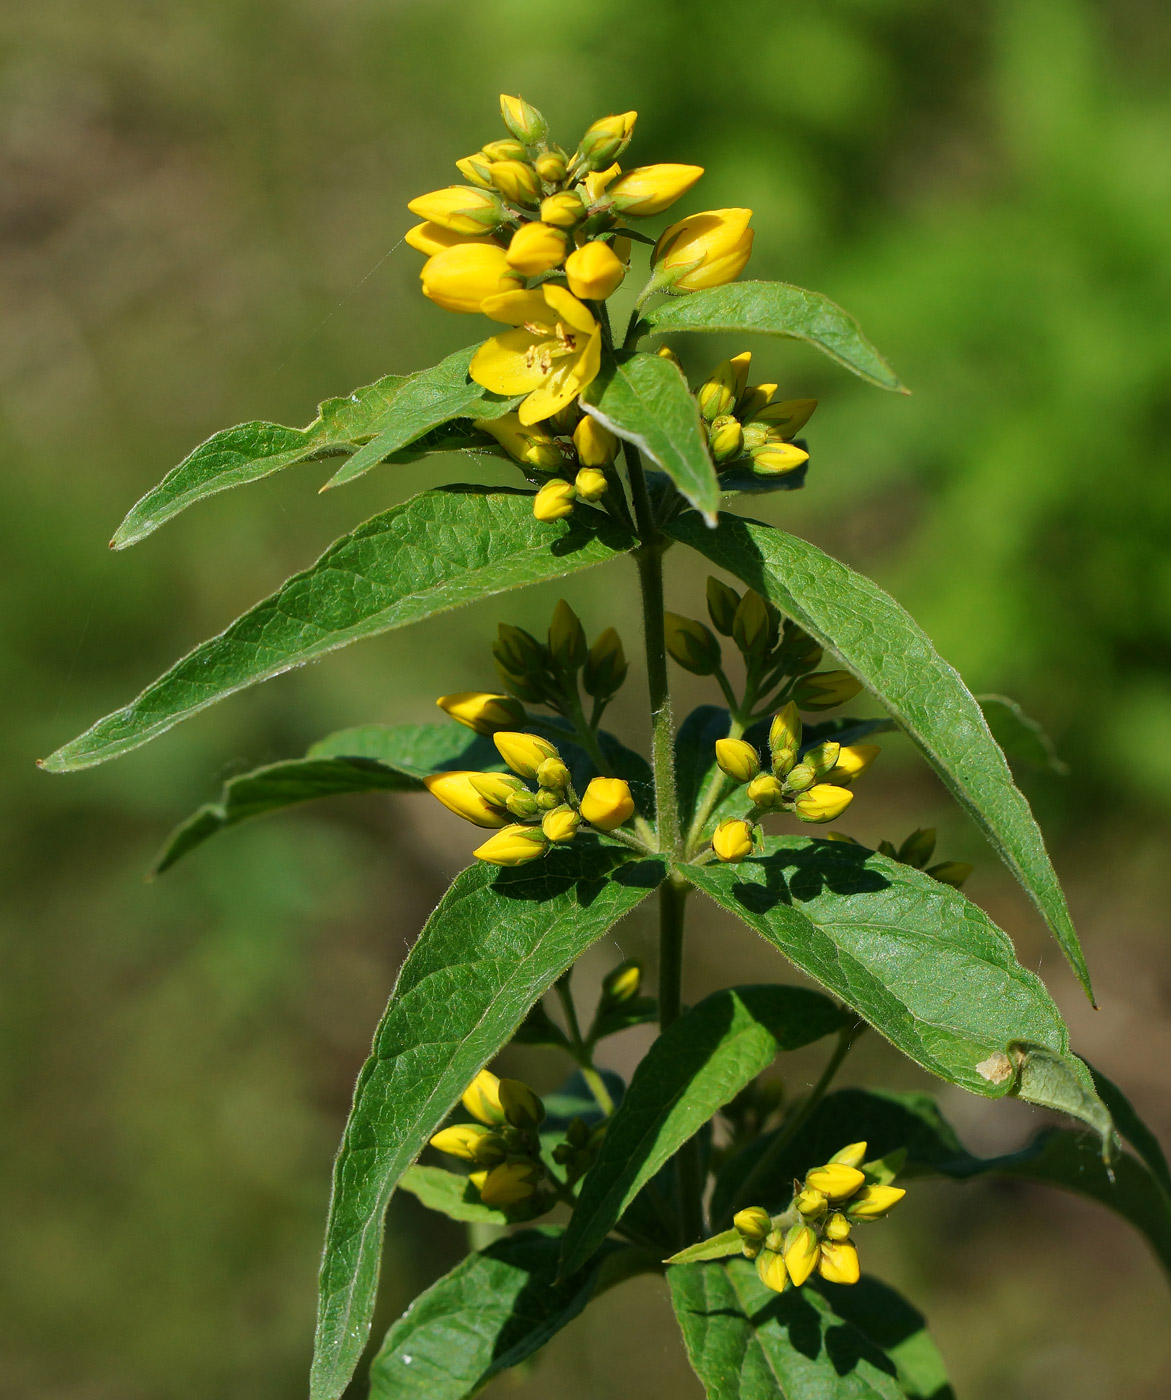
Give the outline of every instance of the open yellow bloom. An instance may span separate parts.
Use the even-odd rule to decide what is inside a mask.
[[[653,260],[658,274],[668,276],[672,291],[695,291],[717,286],[734,280],[744,268],[752,251],[753,231],[748,227],[752,212],[748,209],[729,208],[692,215],[668,227],[660,237],[654,249]],[[671,276],[678,269],[678,276]]]
[[[704,172],[701,166],[665,163],[632,169],[623,174],[609,187],[608,192],[618,209],[627,214],[644,217],[660,213],[693,187]]]
[[[486,298],[515,289],[521,285],[522,277],[510,266],[505,250],[496,245],[480,242],[470,242],[449,247],[430,257],[421,271],[422,290],[427,297],[445,309],[467,313],[478,312]]]
[[[548,284],[534,290],[509,292],[487,298],[480,307],[486,315],[518,328],[493,337],[482,345],[472,359],[469,372],[472,379],[486,389],[509,397],[527,394],[518,411],[521,424],[526,426],[544,420],[570,404],[598,374],[601,362],[601,327],[587,308],[565,288]]]

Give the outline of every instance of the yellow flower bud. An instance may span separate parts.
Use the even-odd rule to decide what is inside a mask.
[[[817,1236],[808,1225],[797,1225],[790,1230],[786,1238],[784,1257],[789,1276],[796,1287],[802,1286],[817,1265],[821,1249]]]
[[[507,826],[509,819],[506,812],[486,801],[471,780],[482,775],[461,771],[453,771],[424,776],[423,781],[429,793],[457,815],[477,826],[485,828],[501,828]]]
[[[515,139],[500,139],[485,144],[482,148],[481,153],[489,163],[508,161],[523,162],[527,154],[525,144]]]
[[[544,759],[537,768],[536,777],[541,788],[557,792],[564,791],[570,780],[570,772],[566,764],[558,757]]]
[[[850,1243],[845,1241],[839,1242],[827,1241],[822,1244],[818,1266],[819,1276],[832,1283],[851,1285],[858,1283],[860,1276],[860,1267],[856,1248]]]
[[[695,392],[702,416],[709,422],[730,414],[735,406],[736,398],[737,368],[728,360],[718,365],[711,375]]]
[[[596,698],[608,698],[620,689],[626,678],[628,667],[620,637],[613,628],[606,628],[591,646],[583,673],[582,683],[586,693]]]
[[[497,773],[481,773],[471,772],[468,778],[472,786],[489,805],[500,808],[508,808],[511,799],[519,794],[528,794],[528,791],[518,779],[509,775]]]
[[[784,796],[782,785],[778,778],[770,774],[761,774],[750,782],[746,790],[748,798],[757,808],[768,809],[780,806]]]
[[[752,745],[741,739],[725,738],[715,742],[716,761],[722,771],[740,783],[748,783],[760,773],[760,761],[758,753]]]
[[[873,1219],[883,1216],[896,1206],[906,1195],[905,1189],[887,1185],[864,1185],[850,1201],[847,1208],[848,1215],[853,1219]]]
[[[621,1004],[631,1000],[638,995],[641,983],[641,965],[631,960],[621,964],[605,976],[602,983],[602,991],[604,999],[612,1003]]]
[[[610,430],[591,416],[587,415],[581,418],[573,432],[573,439],[580,463],[586,467],[604,467],[613,462],[617,454],[618,440]]]
[[[619,286],[625,275],[626,267],[606,242],[599,240],[591,240],[569,255],[564,264],[570,290],[577,298],[585,300],[605,300]]]
[[[704,172],[702,167],[683,164],[659,164],[632,169],[621,175],[609,188],[608,192],[618,210],[627,215],[645,217],[660,213],[693,187]]]
[[[550,812],[563,803],[564,794],[548,788],[543,788],[537,792],[536,799],[538,810],[542,812]]]
[[[492,183],[489,172],[491,163],[480,152],[471,156],[460,159],[455,162],[457,168],[463,176],[470,184],[480,188],[492,188]]]
[[[580,804],[581,814],[589,824],[602,831],[612,831],[624,823],[634,814],[634,803],[629,786],[623,779],[596,777],[589,783]]]
[[[832,1202],[837,1202],[852,1196],[865,1182],[864,1174],[857,1168],[843,1163],[831,1162],[810,1170],[805,1177],[805,1185],[821,1192]]]
[[[737,1212],[733,1218],[733,1225],[745,1240],[756,1242],[763,1242],[772,1228],[771,1219],[767,1211],[760,1207],[748,1207]]]
[[[541,824],[543,832],[550,842],[556,844],[566,843],[573,840],[580,824],[580,816],[567,805],[561,805],[547,812],[544,816]]]
[[[567,169],[565,160],[561,155],[553,153],[547,153],[538,157],[534,162],[534,168],[543,182],[555,185],[565,179]]]
[[[801,744],[802,734],[802,722],[796,705],[790,700],[776,715],[771,722],[769,736],[769,745],[771,750],[798,750]]]
[[[911,833],[902,843],[898,850],[896,858],[901,862],[922,869],[932,857],[936,843],[936,828],[920,828]]]
[[[547,840],[540,828],[517,824],[504,827],[472,852],[473,856],[486,863],[509,867],[521,865],[545,856],[547,848]]]
[[[827,740],[810,748],[804,755],[802,760],[818,778],[824,778],[827,773],[837,763],[841,750],[840,744],[831,740]]]
[[[576,671],[584,664],[587,654],[587,644],[581,621],[567,602],[562,599],[556,604],[548,631],[548,649],[554,661],[567,670]]]
[[[841,747],[835,764],[825,775],[827,781],[839,785],[848,785],[867,770],[881,751],[878,745],[861,744]]]
[[[672,225],[660,236],[652,255],[657,274],[673,292],[696,291],[724,284],[739,276],[750,256],[754,232],[748,227],[752,211],[747,209],[721,209],[692,215]]]
[[[521,1129],[536,1128],[545,1118],[545,1108],[539,1096],[524,1082],[510,1078],[502,1078],[499,1082],[498,1092],[506,1120],[514,1127]]]
[[[856,1168],[861,1166],[866,1157],[868,1146],[867,1141],[860,1141],[846,1146],[834,1153],[829,1159],[830,1164],[841,1164]]]
[[[754,474],[762,476],[782,476],[793,472],[808,460],[809,453],[789,443],[779,442],[769,444],[752,452],[752,469]]]
[[[513,728],[525,719],[524,706],[508,695],[484,692],[457,692],[437,698],[436,705],[453,719],[480,734],[488,735],[501,728]]]
[[[592,171],[598,171],[610,165],[625,148],[631,138],[638,112],[629,111],[622,114],[611,115],[594,122],[588,127],[579,144],[575,161]]]
[[[735,373],[735,389],[738,403],[745,392],[752,356],[750,350],[734,356],[730,361]]]
[[[719,860],[726,863],[738,863],[753,852],[753,828],[748,822],[741,819],[728,819],[718,825],[712,837],[712,847]]]
[[[511,203],[527,206],[537,205],[541,197],[540,181],[534,169],[524,161],[517,159],[497,161],[489,166],[490,178],[496,189]]]
[[[596,502],[604,497],[608,489],[608,482],[605,473],[598,468],[586,467],[580,470],[575,477],[574,482],[578,498],[588,503]]]
[[[736,590],[714,576],[709,576],[706,585],[706,596],[709,615],[717,631],[726,636],[731,636],[734,617],[740,601],[740,595]]]
[[[473,426],[494,438],[515,461],[542,471],[556,471],[565,461],[560,449],[553,438],[538,425],[523,426],[516,411],[491,419],[473,420]]]
[[[801,1215],[808,1218],[815,1219],[823,1215],[827,1208],[827,1199],[823,1192],[807,1186],[796,1195],[794,1204]]]
[[[495,245],[479,242],[468,242],[445,249],[429,258],[420,273],[423,293],[442,308],[457,312],[472,313],[479,312],[485,299],[502,292],[519,289],[523,280],[509,267],[505,250]]]
[[[767,422],[760,421],[760,416],[765,407],[769,405],[778,386],[776,384],[763,382],[742,390],[737,403],[737,414],[747,423],[746,434],[751,446],[758,446],[769,440],[770,426]]]
[[[520,97],[500,94],[501,115],[505,125],[514,138],[526,145],[534,145],[545,139],[548,134],[548,123],[539,110]]]
[[[573,483],[558,478],[545,483],[534,496],[533,513],[535,518],[542,523],[551,523],[570,515],[576,496],[576,489]]]
[[[771,622],[767,606],[763,598],[753,590],[748,589],[740,602],[733,620],[733,639],[740,650],[747,656],[761,655],[768,645],[771,629]]]
[[[572,228],[586,216],[586,210],[577,192],[565,191],[548,196],[540,203],[540,219],[545,224],[563,228]]]
[[[408,209],[422,219],[438,224],[457,233],[482,235],[502,222],[504,214],[499,198],[491,192],[464,186],[450,186],[444,189],[425,194],[409,202]]]
[[[784,1256],[769,1249],[762,1249],[756,1257],[756,1271],[761,1282],[772,1291],[782,1294],[786,1284],[788,1273]]]
[[[535,780],[539,768],[546,759],[561,758],[556,748],[551,742],[537,736],[521,732],[502,731],[494,734],[493,741],[502,758],[511,769],[525,779]]]
[[[494,1166],[505,1159],[507,1150],[501,1138],[489,1126],[478,1124],[460,1124],[445,1128],[430,1138],[430,1145],[448,1155],[485,1167]]]
[[[716,419],[712,424],[709,436],[709,446],[713,460],[719,465],[741,454],[743,442],[742,427],[737,419],[727,415]]]
[[[499,1094],[499,1078],[486,1069],[482,1069],[464,1092],[461,1100],[465,1109],[480,1122],[492,1126],[502,1125],[505,1121],[504,1113]]]
[[[814,785],[800,795],[794,802],[794,810],[803,821],[817,823],[830,822],[839,817],[851,803],[854,795],[849,789],[822,783]]]
[[[485,1174],[473,1173],[471,1179],[478,1189],[483,1204],[494,1208],[503,1209],[527,1200],[533,1196],[539,1176],[539,1170],[535,1163],[525,1161],[513,1161],[498,1165]]]
[[[712,675],[720,665],[721,655],[719,642],[707,627],[699,621],[667,611],[664,615],[665,641],[667,650],[672,659],[684,669],[696,675]]]
[[[489,237],[483,233],[473,235],[457,233],[436,223],[425,221],[412,227],[404,236],[404,241],[413,248],[429,257],[453,246],[465,246],[471,243],[479,243],[493,247],[500,247]]]
[[[664,344],[655,352],[658,357],[666,359],[682,372],[682,366],[677,356],[669,345]]]
[[[926,873],[936,880],[959,890],[975,868],[970,863],[953,861],[945,861],[927,868]]]
[[[827,1240],[837,1243],[847,1240],[850,1234],[850,1224],[845,1215],[840,1212],[834,1212],[827,1220],[824,1227],[824,1235]]]
[[[862,689],[861,683],[847,671],[836,670],[816,673],[803,677],[794,688],[794,699],[800,710],[817,711],[835,707],[855,697]]]
[[[536,276],[559,266],[566,257],[569,245],[567,235],[561,230],[545,223],[534,221],[522,225],[513,235],[506,253],[506,259],[509,266],[525,276]]]
[[[791,439],[808,422],[817,406],[818,401],[814,399],[801,399],[766,403],[753,416],[756,422],[767,424],[770,429],[784,439]]]

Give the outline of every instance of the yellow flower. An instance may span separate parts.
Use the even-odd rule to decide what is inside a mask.
[[[771,1219],[767,1211],[760,1207],[748,1207],[737,1212],[733,1218],[733,1225],[743,1238],[747,1241],[760,1243],[764,1241],[772,1227]]]
[[[638,112],[629,111],[599,119],[588,127],[578,147],[577,157],[592,170],[609,165],[622,151],[630,141]]]
[[[499,1079],[487,1069],[482,1069],[464,1092],[461,1100],[465,1109],[480,1122],[492,1126],[503,1124],[505,1120],[504,1113],[499,1094]]]
[[[555,844],[564,843],[572,840],[576,834],[580,823],[580,816],[568,806],[560,806],[546,813],[542,821],[542,830],[550,842]]]
[[[814,399],[800,399],[767,404],[753,415],[753,421],[766,423],[770,429],[786,439],[792,438],[806,424],[816,408],[818,401]]]
[[[616,457],[618,446],[618,440],[612,432],[591,416],[585,414],[579,422],[573,432],[573,441],[581,464],[586,467],[603,467],[609,465]]]
[[[824,783],[820,783],[812,786],[798,797],[794,804],[794,809],[802,820],[815,823],[830,822],[840,817],[853,800],[853,793],[848,789]]]
[[[541,221],[547,224],[570,229],[585,217],[586,210],[578,194],[571,191],[563,191],[545,198],[540,205]]]
[[[455,162],[457,168],[466,180],[473,186],[488,189],[493,187],[489,172],[490,163],[480,152],[473,155],[460,159]]]
[[[653,252],[653,261],[659,278],[674,291],[696,291],[724,284],[735,279],[746,265],[751,252],[753,232],[748,226],[752,210],[732,208],[704,212],[690,216],[672,225],[660,237]]]
[[[506,1149],[502,1140],[489,1126],[478,1124],[457,1124],[444,1129],[431,1137],[430,1145],[444,1153],[484,1167],[492,1167],[505,1159]]]
[[[557,749],[551,742],[531,734],[504,731],[495,733],[492,740],[504,761],[516,773],[529,780],[535,779],[542,764],[548,759],[560,758]]]
[[[598,501],[606,494],[609,485],[606,475],[601,469],[592,467],[584,467],[575,475],[574,484],[578,497],[588,503]]]
[[[814,1231],[807,1224],[792,1227],[786,1238],[784,1257],[786,1267],[794,1285],[800,1287],[808,1278],[817,1264],[821,1250],[821,1246]]]
[[[609,187],[608,192],[618,209],[623,213],[640,217],[645,217],[660,213],[693,187],[704,172],[702,167],[684,164],[658,164],[632,169],[623,174]]]
[[[772,774],[762,774],[750,782],[746,790],[748,798],[755,806],[766,809],[780,805],[784,795],[781,782]]]
[[[545,483],[539,490],[534,498],[533,513],[536,519],[543,523],[550,523],[568,516],[572,511],[577,492],[574,484],[559,478]]]
[[[740,783],[749,783],[760,772],[760,759],[755,747],[742,739],[724,738],[715,742],[716,761],[722,771]]]
[[[472,379],[489,390],[509,397],[528,394],[518,409],[521,423],[527,425],[545,420],[574,401],[599,372],[601,361],[601,327],[587,308],[565,288],[547,284],[537,290],[509,292],[486,299],[481,308],[491,318],[518,327],[486,341],[472,359],[469,372]]]
[[[487,801],[473,784],[472,778],[482,776],[466,771],[453,771],[425,776],[423,781],[430,794],[457,815],[477,826],[485,828],[506,828],[510,820],[508,814]]]
[[[483,190],[461,186],[451,186],[420,196],[408,203],[408,209],[423,219],[440,225],[456,233],[481,235],[497,226],[502,220],[503,212],[498,196]]]
[[[849,1216],[856,1219],[874,1219],[886,1214],[907,1195],[904,1189],[886,1185],[873,1184],[862,1187],[850,1201],[847,1208]]]
[[[473,856],[486,863],[509,867],[521,865],[545,856],[547,848],[547,839],[539,827],[517,824],[505,826],[472,852]]]
[[[511,729],[524,720],[525,714],[524,708],[518,701],[507,695],[483,692],[458,692],[437,698],[436,704],[453,719],[480,734],[490,734],[499,729]]]
[[[483,1204],[494,1208],[504,1208],[528,1200],[535,1192],[538,1169],[534,1163],[526,1161],[515,1161],[501,1164],[486,1172],[471,1173],[470,1179],[479,1191]]]
[[[730,359],[718,365],[709,377],[696,391],[696,397],[703,417],[710,422],[730,414],[735,406],[739,391],[737,387],[738,375],[737,368]]]
[[[825,1214],[827,1203],[826,1197],[822,1192],[811,1187],[806,1186],[796,1195],[794,1203],[800,1214],[806,1217],[816,1218]]]
[[[749,589],[745,593],[737,607],[733,620],[732,634],[737,647],[746,655],[763,652],[768,643],[771,630],[771,622],[767,606],[764,600],[755,590]]]
[[[712,836],[713,849],[720,860],[727,863],[738,863],[751,854],[753,847],[753,827],[747,822],[740,819],[729,819],[719,824]]]
[[[800,747],[802,735],[802,722],[796,706],[791,700],[775,715],[770,725],[769,738],[770,749],[774,751],[783,750],[795,750]]]
[[[642,974],[641,964],[631,961],[620,964],[605,976],[602,983],[603,997],[612,1003],[621,1004],[634,998],[640,990]]]
[[[826,781],[838,785],[847,785],[867,770],[881,751],[878,745],[863,744],[844,746],[840,749],[836,763],[825,775]]]
[[[752,453],[752,469],[755,474],[765,476],[783,476],[795,470],[809,459],[809,453],[789,443],[779,442],[768,444]]]
[[[523,161],[526,156],[526,149],[523,143],[514,139],[500,139],[485,144],[481,149],[481,155],[486,158],[489,164],[506,161]]]
[[[860,1276],[860,1267],[856,1248],[847,1241],[834,1242],[827,1240],[821,1244],[818,1270],[821,1277],[832,1283],[851,1285],[858,1283]]]
[[[561,155],[551,152],[540,156],[533,162],[534,168],[543,182],[554,184],[558,183],[565,178],[567,171],[566,163]]]
[[[502,119],[507,128],[516,139],[528,145],[536,144],[548,135],[548,123],[539,110],[520,97],[501,94],[499,99]]]
[[[806,1186],[822,1193],[832,1202],[837,1202],[852,1196],[865,1182],[864,1174],[855,1167],[842,1163],[832,1162],[810,1170],[805,1177]]]
[[[733,416],[721,416],[712,423],[709,439],[709,446],[713,460],[719,465],[741,454],[743,445],[743,435],[741,423]]]
[[[525,1129],[537,1127],[545,1118],[545,1108],[542,1101],[528,1085],[516,1079],[502,1078],[499,1083],[499,1098],[507,1121],[516,1128]]]
[[[429,256],[439,253],[450,247],[478,243],[493,247],[500,246],[484,234],[460,234],[433,222],[425,221],[412,227],[404,236],[404,241],[414,249]]]
[[[481,242],[472,242],[451,246],[431,256],[425,264],[420,274],[424,294],[438,305],[451,311],[469,313],[478,312],[486,298],[517,289],[523,280],[509,265],[505,250],[495,245]]]
[[[601,196],[621,173],[621,167],[615,162],[607,168],[589,173],[583,182],[588,200],[592,204],[596,203]]]
[[[492,163],[488,168],[492,183],[512,204],[533,205],[539,202],[541,195],[540,181],[534,169],[522,159],[507,159]]]
[[[599,240],[591,240],[571,254],[566,260],[565,268],[570,290],[578,298],[594,300],[605,300],[619,285],[625,275],[626,267],[607,243]]]
[[[788,1275],[785,1259],[783,1255],[768,1249],[764,1249],[756,1256],[756,1270],[761,1282],[772,1291],[780,1293],[784,1290]]]
[[[629,819],[634,813],[634,803],[629,786],[623,779],[596,777],[588,785],[581,801],[580,807],[583,818],[598,830],[609,831],[616,829]]]
[[[510,412],[494,419],[474,420],[473,426],[493,437],[515,461],[545,471],[554,471],[565,463],[565,458],[552,437],[538,426],[522,427],[518,413]]]
[[[567,237],[562,231],[542,222],[534,221],[523,225],[512,237],[506,255],[508,266],[527,276],[535,276],[559,266],[565,258],[568,247]]]
[[[851,1226],[845,1215],[840,1212],[834,1212],[826,1221],[824,1227],[824,1234],[825,1238],[836,1243],[844,1241],[849,1238]]]
[[[868,1145],[867,1141],[860,1141],[848,1145],[834,1153],[829,1159],[829,1163],[837,1163],[857,1168],[861,1166],[866,1156]]]

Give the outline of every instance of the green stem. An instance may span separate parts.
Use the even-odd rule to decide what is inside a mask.
[[[614,770],[602,751],[595,731],[587,722],[575,681],[566,684],[564,697],[567,705],[566,715],[574,729],[575,736],[602,775],[608,777],[614,777]]]
[[[612,1117],[614,1110],[614,1102],[599,1071],[590,1063],[582,1063],[581,1068],[582,1074],[601,1111],[606,1118]]]
[[[838,1043],[821,1076],[810,1093],[780,1128],[767,1149],[760,1155],[742,1183],[726,1221],[718,1228],[728,1228],[736,1211],[752,1203],[751,1196],[757,1184],[773,1166],[807,1122],[824,1095],[858,1035],[866,1028],[863,1023],[853,1022],[839,1033]]]

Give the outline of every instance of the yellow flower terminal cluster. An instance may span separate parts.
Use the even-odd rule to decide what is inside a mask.
[[[809,451],[793,440],[809,420],[817,406],[817,399],[774,399],[779,385],[769,383],[747,384],[752,353],[746,352],[721,363],[696,392],[711,454],[718,471],[724,471],[740,460],[748,460],[755,475],[766,477],[787,476],[808,461]]]
[[[481,1071],[463,1093],[461,1103],[474,1122],[452,1124],[430,1138],[431,1147],[472,1167],[468,1180],[482,1204],[508,1212],[513,1219],[531,1219],[549,1209],[564,1191],[581,1177],[591,1164],[604,1134],[604,1124],[591,1128],[579,1117],[567,1125],[565,1140],[553,1148],[552,1159],[566,1171],[564,1183],[553,1177],[541,1158],[537,1131],[547,1115],[542,1100],[527,1084],[515,1079],[499,1078],[486,1069]]]
[[[788,1283],[800,1288],[815,1271],[829,1283],[856,1284],[861,1274],[857,1250],[851,1238],[853,1225],[884,1217],[906,1194],[905,1190],[888,1184],[889,1173],[879,1164],[864,1164],[867,1142],[857,1142],[841,1149],[825,1164],[811,1169],[797,1186],[789,1210],[773,1218],[764,1208],[753,1206],[737,1212],[733,1222],[742,1239],[744,1256],[755,1261],[758,1277],[770,1290],[781,1293]]]
[[[631,251],[628,221],[656,216],[689,191],[703,173],[702,166],[659,164],[623,170],[617,161],[632,138],[637,113],[627,112],[592,123],[572,154],[550,140],[547,120],[522,98],[503,95],[500,112],[510,135],[455,163],[467,183],[433,191],[410,201],[408,208],[423,220],[406,234],[406,242],[428,257],[420,275],[424,294],[446,310],[482,314],[513,329],[491,336],[472,357],[470,378],[495,394],[523,398],[516,413],[474,422],[524,468],[549,475],[535,497],[534,514],[543,522],[564,518],[579,499],[591,504],[605,498],[617,444],[610,432],[580,412],[579,396],[598,374],[609,325],[605,303],[626,277]],[[653,247],[651,276],[640,296],[656,291],[683,293],[720,285],[739,276],[752,249],[751,209],[721,209],[688,216],[666,228]]]

